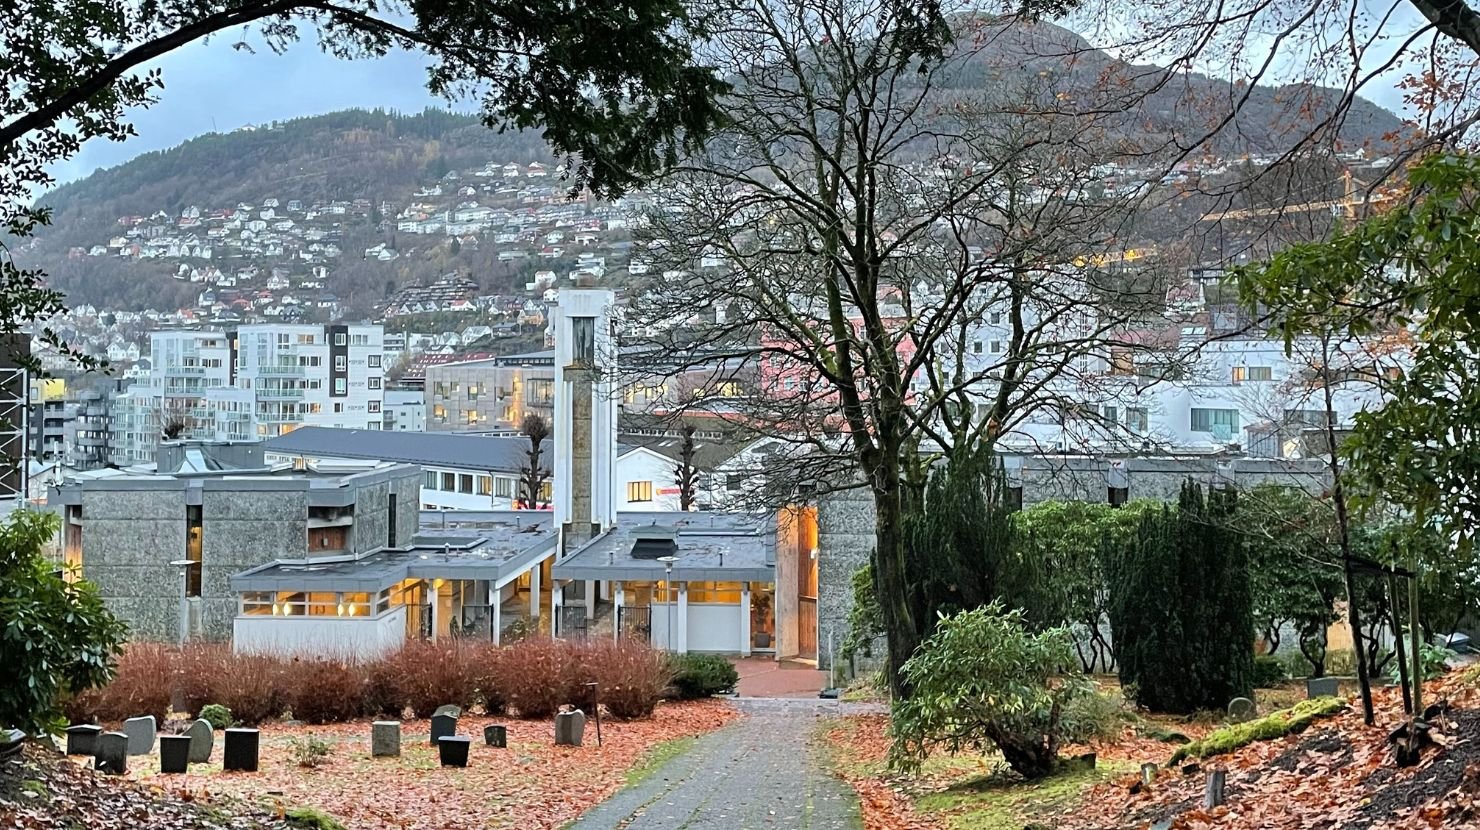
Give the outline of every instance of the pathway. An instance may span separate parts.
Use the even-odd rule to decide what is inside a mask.
[[[689,750],[655,770],[648,778],[597,806],[570,826],[570,830],[853,830],[862,828],[856,796],[849,785],[827,773],[811,742],[819,717],[840,713],[838,702],[800,699],[740,699],[736,703],[746,715],[721,730],[699,738]]]

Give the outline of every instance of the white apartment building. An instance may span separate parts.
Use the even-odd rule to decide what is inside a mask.
[[[384,421],[383,429],[390,431],[415,432],[426,432],[426,411],[424,390],[385,390],[383,403]]]
[[[272,438],[306,425],[379,430],[383,424],[383,328],[378,325],[326,325],[271,324],[243,326],[237,331],[236,386],[253,392],[256,399],[256,430],[259,438]]]
[[[151,360],[147,383],[137,383],[117,398],[111,426],[113,463],[124,466],[152,461],[161,434],[168,430],[179,437],[200,440],[228,440],[248,433],[240,412],[242,400],[232,387],[231,343],[227,334],[219,331],[163,331],[150,334]]]

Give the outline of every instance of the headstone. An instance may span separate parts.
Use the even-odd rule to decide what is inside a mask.
[[[99,771],[119,775],[126,774],[127,764],[129,736],[121,732],[104,732],[97,737],[94,748],[95,768]]]
[[[1253,719],[1257,714],[1257,706],[1250,698],[1236,697],[1228,704],[1228,714],[1233,723],[1242,723]]]
[[[1219,768],[1210,771],[1207,780],[1203,803],[1204,809],[1212,809],[1225,804],[1225,797],[1226,769]]]
[[[253,772],[258,771],[259,751],[259,733],[258,729],[236,728],[229,728],[224,731],[223,752],[223,770]]]
[[[375,721],[372,725],[371,748],[373,757],[398,757],[401,753],[401,725],[399,721]]]
[[[1159,769],[1158,765],[1154,763],[1143,763],[1140,768],[1141,772],[1141,783],[1145,786],[1149,786],[1154,783],[1155,778]]]
[[[1306,685],[1308,698],[1339,696],[1339,679],[1331,677],[1322,677],[1320,678],[1307,678]]]
[[[557,713],[555,724],[556,735],[555,740],[556,745],[581,746],[583,738],[586,720],[585,715],[578,710]]]
[[[123,732],[128,737],[127,751],[129,755],[133,756],[150,754],[153,750],[157,731],[155,718],[150,715],[126,720],[123,725]]]
[[[438,744],[438,740],[442,737],[455,735],[457,720],[456,716],[445,714],[436,714],[431,718],[430,733],[430,744],[435,748]]]
[[[69,726],[66,731],[67,735],[66,755],[93,755],[97,738],[103,730],[100,726],[88,724]]]
[[[214,730],[210,723],[203,719],[197,719],[188,728],[184,734],[191,739],[188,761],[192,763],[204,763],[209,761],[214,741]]]
[[[503,748],[507,748],[507,726],[499,724],[492,724],[485,727],[484,734],[486,745],[492,747]]]
[[[159,737],[160,751],[160,773],[175,774],[181,774],[188,771],[192,742],[192,738],[188,735],[164,735]]]
[[[440,715],[450,716],[454,718],[460,718],[462,714],[462,710],[458,705],[448,704],[439,707],[433,712],[433,717]]]
[[[471,743],[471,738],[464,736],[443,736],[438,739],[439,762],[443,766],[466,767]]]

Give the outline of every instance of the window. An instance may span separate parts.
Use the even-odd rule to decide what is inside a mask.
[[[627,502],[648,502],[652,501],[652,493],[653,489],[651,481],[632,481],[627,484]]]
[[[372,400],[367,403],[368,412],[373,413],[377,413],[381,412],[381,401]]]
[[[371,368],[380,368],[382,364],[381,365],[382,356],[379,354],[375,354],[367,356],[367,366]]]
[[[344,412],[344,404],[341,402],[337,402],[333,404],[333,412],[337,414]]]
[[[272,615],[274,602],[274,592],[251,591],[241,593],[242,607],[242,615]]]
[[[553,491],[552,481],[546,480],[541,485],[539,492],[539,501],[548,504],[552,501]]]
[[[496,487],[495,494],[501,498],[513,498],[514,480],[509,478],[500,477],[496,479]]]
[[[725,490],[728,492],[737,492],[743,489],[745,478],[742,474],[726,474],[724,479],[725,483]]]
[[[492,495],[492,476],[480,475],[478,478],[478,488],[477,493],[480,495]]]
[[[480,413],[475,409],[462,410],[462,422],[468,425],[476,425],[480,420]]]
[[[387,497],[387,515],[388,519],[387,528],[387,547],[396,547],[397,529],[397,495],[394,493],[389,493]]]
[[[448,384],[444,382],[437,382],[434,386],[434,394],[439,397],[447,397],[449,394]]]
[[[440,489],[446,492],[456,492],[456,473],[445,472],[441,474],[441,485]]]
[[[334,379],[334,393],[338,395],[344,395],[347,391],[347,380],[343,377]]]
[[[1107,405],[1103,407],[1103,419],[1106,424],[1113,425],[1119,423],[1119,414],[1118,407]]]
[[[1001,325],[1003,318],[1003,314],[999,311],[995,311],[990,314],[990,323],[993,325]]]
[[[347,368],[347,357],[344,355],[336,355],[334,358],[334,369],[337,371],[345,371]]]
[[[1108,488],[1108,496],[1109,504],[1113,507],[1120,507],[1128,501],[1128,488],[1114,487]]]
[[[1227,431],[1229,435],[1239,431],[1239,412],[1235,409],[1222,409],[1192,408],[1190,412],[1190,430],[1196,432],[1220,432]]]
[[[1308,427],[1324,427],[1329,422],[1334,424],[1336,420],[1334,414],[1329,412],[1324,413],[1320,410],[1308,409],[1287,409],[1284,413],[1284,419],[1287,424]]]
[[[983,353],[983,346],[982,341],[978,340],[973,342],[972,347],[972,353],[979,355]]]
[[[550,404],[553,399],[553,378],[530,378],[526,384],[526,402],[532,404]]]
[[[1148,411],[1142,407],[1128,407],[1126,413],[1126,425],[1128,429],[1137,434],[1145,434],[1149,429],[1149,420]]]
[[[595,365],[595,317],[572,317],[572,361],[574,365],[590,367]]]
[[[346,333],[340,332],[334,334],[334,345],[339,346],[344,346],[347,342]]]
[[[1023,506],[1023,488],[1020,486],[1008,486],[1004,501],[1004,505],[1010,510],[1021,510]]]
[[[483,388],[483,384],[474,382],[476,383],[470,383],[467,388],[467,399],[470,401],[476,401],[481,396]]]
[[[990,352],[993,354],[1001,354],[1004,348],[1002,340],[992,340],[990,344]]]
[[[434,405],[432,412],[434,420],[441,422],[446,422],[446,411],[445,407],[439,404],[440,405]]]
[[[382,389],[382,379],[379,377],[371,377],[367,379],[367,388],[374,390]]]
[[[458,478],[458,492],[468,494],[474,493],[474,476],[470,474],[460,474]]]
[[[1248,368],[1248,380],[1253,381],[1268,381],[1272,380],[1272,367],[1266,366],[1252,366]]]

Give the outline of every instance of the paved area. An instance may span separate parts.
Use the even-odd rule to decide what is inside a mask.
[[[618,793],[570,825],[570,830],[859,830],[862,826],[856,796],[849,785],[828,773],[810,743],[818,718],[840,712],[838,702],[794,699],[736,701],[746,715],[721,730],[699,738],[691,749],[668,762],[641,782]]]
[[[736,692],[739,697],[775,698],[780,697],[816,698],[819,692],[825,687],[827,678],[825,672],[817,670],[814,664],[792,661],[780,661],[767,657],[752,657],[733,660],[739,676]]]

